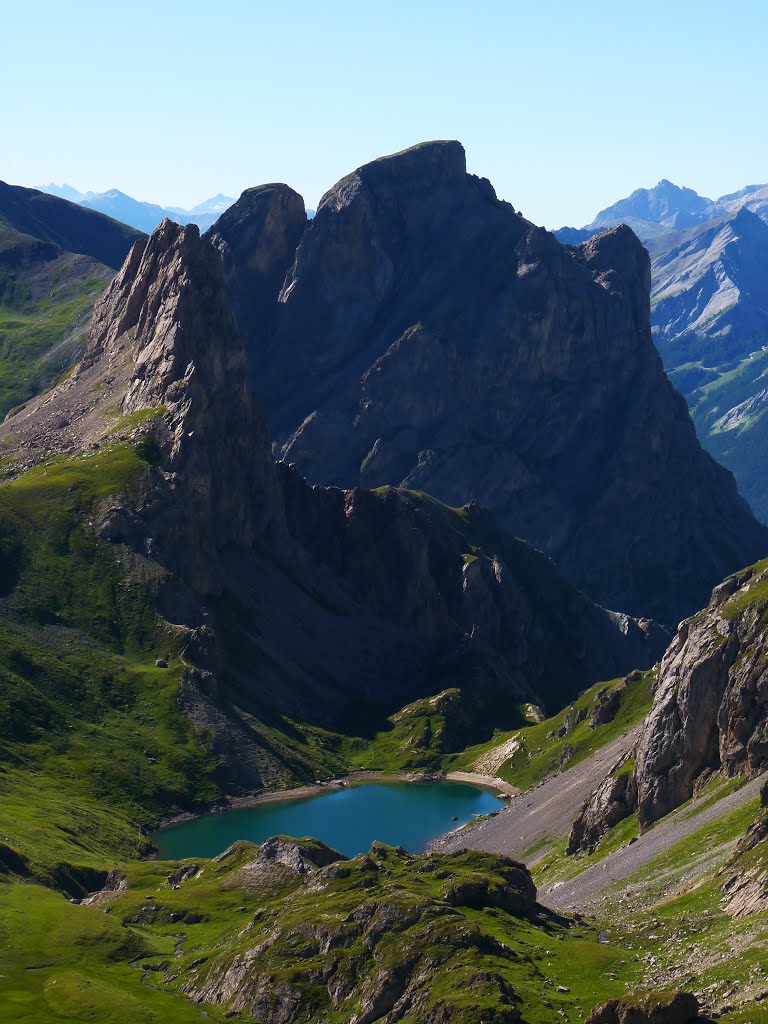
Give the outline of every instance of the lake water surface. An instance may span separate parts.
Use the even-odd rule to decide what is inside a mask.
[[[210,814],[160,830],[152,836],[163,858],[211,857],[219,854],[238,839],[259,843],[276,834],[298,837],[312,836],[350,857],[366,851],[374,840],[401,847],[413,853],[423,852],[431,840],[470,821],[476,816],[500,809],[505,804],[494,793],[474,785],[441,780],[415,783],[386,782],[352,785],[305,798],[261,803],[254,806]]]

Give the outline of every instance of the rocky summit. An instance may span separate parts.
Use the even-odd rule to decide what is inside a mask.
[[[490,509],[502,525],[552,557],[569,580],[607,607],[675,622],[704,603],[713,585],[729,572],[765,553],[768,537],[737,495],[733,479],[700,449],[684,402],[667,381],[649,331],[649,258],[631,231],[618,227],[575,247],[564,246],[498,199],[489,181],[466,173],[464,150],[458,142],[433,142],[369,163],[344,178],[325,195],[312,222],[307,222],[298,196],[284,185],[247,191],[211,231],[210,238],[220,250],[259,397],[278,451],[313,483],[343,487],[395,485],[426,492],[455,507],[473,499]]]

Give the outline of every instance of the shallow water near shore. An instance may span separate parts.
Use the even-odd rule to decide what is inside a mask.
[[[374,840],[404,848],[413,854],[423,852],[432,840],[471,821],[476,817],[502,808],[505,803],[490,791],[475,785],[441,780],[415,783],[397,782],[366,783],[337,788],[306,798],[275,801],[213,813],[159,830],[151,837],[165,859],[216,856],[238,839],[259,843],[276,834],[298,837],[313,836],[349,857],[367,851]]]

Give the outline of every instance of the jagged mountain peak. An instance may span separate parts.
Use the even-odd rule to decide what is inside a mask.
[[[72,202],[78,203],[88,196],[67,183],[62,183],[60,186],[50,181],[49,185],[35,186],[35,190],[47,193]]]
[[[195,225],[182,226],[165,219],[148,239],[137,240],[116,278],[95,307],[86,352],[76,372],[51,391],[30,402],[0,430],[22,452],[19,468],[52,453],[75,452],[130,433],[133,413],[154,416],[153,431],[165,471],[179,481],[173,501],[167,495],[160,503],[174,513],[165,513],[147,528],[171,565],[185,564],[187,574],[203,592],[214,592],[222,586],[223,571],[217,561],[217,552],[229,544],[277,543],[284,534],[284,518],[269,440],[252,392],[242,343],[226,292],[220,255]]]
[[[113,187],[97,194],[92,192],[88,194],[88,199],[130,199],[132,198],[125,193],[118,189]]]
[[[768,225],[753,211],[746,206],[740,206],[733,214],[733,221],[741,227],[750,230],[764,232],[768,229]]]
[[[139,430],[148,432],[157,454],[132,494],[116,494],[100,505],[90,525],[99,537],[150,559],[155,575],[171,573],[175,581],[162,608],[179,631],[212,622],[208,600],[234,600],[240,618],[229,648],[226,623],[205,645],[205,663],[226,664],[239,678],[238,705],[326,722],[351,705],[387,707],[387,713],[429,690],[438,667],[441,681],[473,679],[473,708],[461,713],[474,729],[491,713],[491,703],[544,690],[561,700],[561,676],[567,687],[648,659],[658,650],[660,634],[652,624],[605,612],[561,579],[546,558],[484,520],[478,509],[454,510],[419,494],[309,487],[290,466],[277,466],[251,388],[242,341],[225,286],[226,264],[216,246],[193,227],[165,220],[149,238],[138,241],[94,313],[87,354],[75,373],[2,424],[0,438],[17,472],[57,454],[79,457],[96,449],[134,443]],[[222,731],[221,697],[211,703],[211,683],[184,696],[190,715],[225,742],[230,776],[260,778],[252,757],[255,738],[235,723]],[[275,197],[297,201],[286,189],[255,192],[268,210]],[[493,537],[490,557],[481,549],[482,536]],[[231,654],[245,647],[249,657]],[[250,664],[261,666],[255,680]]]

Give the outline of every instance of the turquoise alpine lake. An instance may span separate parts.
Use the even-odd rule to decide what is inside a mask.
[[[412,853],[422,853],[432,840],[482,815],[498,810],[505,805],[493,792],[471,784],[440,780],[425,782],[386,782],[349,785],[308,797],[260,803],[250,807],[225,810],[169,826],[154,833],[152,838],[164,859],[217,856],[238,839],[259,843],[274,835],[317,838],[350,858],[368,850],[374,840],[401,847]]]

